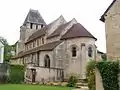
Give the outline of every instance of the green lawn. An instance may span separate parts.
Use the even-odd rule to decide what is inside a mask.
[[[56,86],[48,86],[34,85],[27,85],[23,84],[25,85],[21,84],[1,84],[0,86],[0,90],[72,90],[68,87],[64,87]]]

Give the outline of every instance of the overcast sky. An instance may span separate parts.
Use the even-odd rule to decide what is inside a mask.
[[[98,50],[103,51],[101,52],[106,52],[105,30],[104,23],[99,20],[101,16],[112,1],[113,0],[1,0],[0,3],[0,35],[8,40],[9,44],[13,44],[19,39],[19,35],[20,27],[24,21],[25,18],[30,8],[32,9],[39,10],[40,13],[46,22],[47,24],[59,17],[61,15],[63,15],[66,20],[68,21],[72,19],[72,18],[76,18],[76,20],[80,23],[90,32],[98,39],[96,43]]]

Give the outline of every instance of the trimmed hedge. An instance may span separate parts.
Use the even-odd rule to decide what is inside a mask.
[[[119,62],[105,61],[101,61],[103,62],[98,62],[97,61],[96,66],[100,72],[102,78],[104,90],[119,90],[118,80],[119,66]]]
[[[10,74],[9,79],[9,83],[16,84],[23,83],[24,81],[24,66],[16,65],[10,65],[10,72],[9,76]]]

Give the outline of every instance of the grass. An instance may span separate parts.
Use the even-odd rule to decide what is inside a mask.
[[[54,86],[45,86],[37,85],[33,85],[19,84],[1,84],[0,86],[0,90],[70,90],[72,89],[68,87]]]

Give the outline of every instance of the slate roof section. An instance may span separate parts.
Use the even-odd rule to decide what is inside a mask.
[[[61,15],[60,17],[49,24],[37,31],[31,35],[25,43],[26,44],[31,41],[44,35],[45,35],[46,31],[50,29],[55,23],[61,19],[63,19],[65,18]]]
[[[13,58],[13,59],[21,57],[29,54],[34,53],[38,51],[51,51],[57,46],[61,43],[63,42],[61,41],[56,41],[54,42],[48,43],[38,47],[32,49],[25,52],[20,53],[20,54],[14,57]]]
[[[41,46],[40,47],[40,51],[52,50],[61,43],[63,42],[61,41],[56,41],[54,42],[48,43]]]
[[[38,10],[34,10],[30,9],[24,22],[24,26],[26,23],[30,23],[41,24],[46,25],[45,21],[44,20],[40,14]]]
[[[75,24],[69,29],[68,30],[61,38],[62,39],[68,39],[80,37],[84,37],[95,38],[93,39],[98,40],[89,32],[79,23],[78,23],[76,24]]]
[[[104,13],[101,17],[100,20],[103,22],[105,22],[105,18],[104,17],[109,10],[117,0],[113,0],[109,7],[108,7]]]
[[[37,31],[30,36],[25,43],[26,44],[31,41],[35,39],[44,35],[45,35],[46,31],[48,27],[46,27],[48,26],[44,27],[41,29]]]
[[[51,34],[47,37],[47,39],[54,38],[52,37],[59,36],[63,30],[64,29],[72,22],[75,20],[77,22],[75,18],[72,19],[72,20],[66,23],[61,25]]]
[[[47,39],[49,39],[56,36],[59,36],[62,31],[70,22],[63,24],[58,27],[54,32],[47,37]]]

